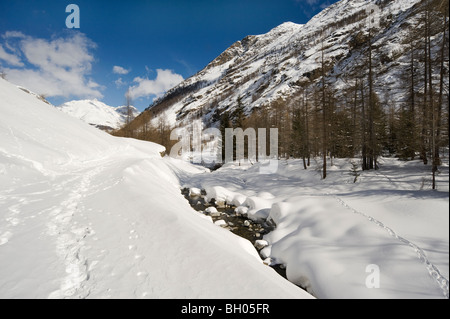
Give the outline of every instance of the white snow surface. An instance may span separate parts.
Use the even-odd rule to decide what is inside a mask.
[[[319,298],[448,298],[449,258],[449,180],[448,157],[444,158],[437,181],[438,191],[430,191],[430,168],[417,161],[403,162],[389,158],[381,158],[379,171],[361,172],[356,184],[351,173],[351,160],[335,160],[325,181],[320,178],[321,163],[313,161],[309,170],[303,170],[301,160],[280,161],[277,173],[260,175],[258,164],[227,165],[214,172],[160,155],[164,148],[152,143],[113,137],[63,113],[0,78],[0,235],[0,298],[312,298],[308,293],[282,278],[262,262],[252,244],[213,224],[211,219],[193,210],[181,195],[180,188],[185,187],[207,190],[207,198],[234,204],[251,218],[273,220],[277,225],[275,230],[262,238],[267,244],[260,254],[269,262],[285,264],[289,281],[307,288],[310,293]],[[367,288],[367,282],[372,283],[374,264],[379,270],[379,288]]]
[[[288,279],[305,288],[318,298],[409,298],[413,299],[432,298],[448,298],[449,258],[449,179],[448,158],[446,156],[437,179],[438,191],[431,191],[431,168],[418,161],[404,162],[391,158],[380,158],[380,170],[361,172],[355,184],[351,162],[360,160],[335,159],[326,179],[322,181],[320,173],[321,161],[313,161],[309,170],[304,170],[302,160],[279,161],[278,173],[267,175],[259,174],[259,165],[246,165],[228,164],[211,174],[199,174],[185,181],[185,186],[206,189],[208,199],[218,197],[232,205],[246,196],[246,201],[237,210],[241,211],[248,206],[248,214],[251,219],[272,220],[276,225],[276,229],[263,237],[269,245],[260,252],[263,258],[271,258],[272,263],[285,265]]]
[[[151,143],[113,137],[59,111],[0,78],[0,298],[313,298],[309,294],[281,277],[271,268],[263,264],[252,244],[203,218],[191,208],[180,192],[180,180],[206,172],[183,161],[160,157],[164,147]]]

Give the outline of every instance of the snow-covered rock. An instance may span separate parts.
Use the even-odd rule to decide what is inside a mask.
[[[271,247],[270,245],[265,247],[260,251],[260,253],[261,257],[265,260],[269,258],[270,258],[271,254]]]
[[[201,195],[201,190],[198,188],[190,188],[189,191],[189,196],[194,197],[202,196]]]
[[[242,206],[246,200],[247,198],[247,197],[241,194],[236,194],[233,198],[231,202],[231,205],[238,207]]]
[[[255,247],[258,249],[262,249],[270,244],[265,240],[256,240],[255,243]]]
[[[253,220],[264,220],[268,218],[269,217],[270,209],[272,205],[272,201],[271,199],[267,199],[255,196],[250,196],[252,197],[247,197],[247,198],[243,205],[249,207],[247,214],[248,217]]]
[[[246,216],[248,212],[248,207],[244,206],[238,206],[235,210],[236,215],[241,216]]]
[[[212,217],[218,217],[222,214],[215,208],[217,207],[210,206],[212,207],[208,207],[205,211],[205,213],[211,216]]]
[[[220,220],[218,220],[215,222],[213,223],[217,226],[223,227],[227,227],[228,225],[226,221],[224,220],[218,219]]]

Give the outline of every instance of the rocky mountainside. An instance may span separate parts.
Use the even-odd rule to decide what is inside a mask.
[[[80,119],[89,124],[106,131],[115,130],[121,128],[126,123],[127,115],[127,106],[112,107],[95,99],[93,100],[78,100],[67,102],[56,107],[65,113],[66,113]],[[131,106],[132,115],[131,116],[133,120],[140,113],[135,107]]]
[[[370,31],[374,57],[375,90],[381,98],[389,95],[390,99],[400,103],[404,100],[404,90],[400,76],[408,62],[407,50],[408,36],[413,29],[419,27],[421,14],[421,0],[397,0],[393,1],[379,0],[342,0],[324,10],[304,25],[287,22],[262,35],[250,35],[235,43],[198,73],[167,92],[165,96],[154,102],[146,111],[151,112],[154,123],[158,123],[161,116],[171,126],[182,125],[191,121],[192,117],[201,118],[208,125],[214,125],[216,121],[214,114],[232,110],[236,107],[239,96],[248,115],[253,109],[267,106],[277,99],[288,100],[304,88],[310,88],[320,82],[320,74],[322,51],[327,69],[327,84],[335,89],[337,95],[342,94],[342,88],[348,84],[348,79],[366,64],[368,45],[366,41]],[[438,41],[439,33],[432,38]]]

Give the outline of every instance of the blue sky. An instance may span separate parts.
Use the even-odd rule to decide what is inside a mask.
[[[313,16],[336,0],[243,0],[139,1],[135,0],[123,1],[112,0],[106,1],[71,0],[67,1],[0,0],[0,69],[10,81],[26,87],[40,94],[45,94],[52,103],[57,105],[73,99],[96,98],[112,106],[125,104],[125,93],[130,89],[134,105],[141,110],[145,109],[156,96],[160,96],[169,88],[199,71],[232,44],[248,35],[265,33],[283,22],[305,23]],[[78,5],[80,12],[80,29],[70,29],[66,28],[66,18],[71,14],[66,12],[66,6],[72,3]]]

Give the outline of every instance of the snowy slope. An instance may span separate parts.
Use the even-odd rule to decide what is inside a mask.
[[[282,278],[262,263],[252,245],[198,216],[180,194],[179,177],[203,172],[188,164],[160,156],[162,146],[128,139],[115,138],[61,112],[0,78],[0,298],[245,298],[311,298],[305,292]]]
[[[64,112],[85,122],[92,125],[103,129],[114,130],[118,129],[126,123],[127,111],[125,106],[113,107],[95,99],[93,100],[76,100],[68,102],[58,106],[57,108]],[[132,119],[139,115],[139,111],[132,106]]]
[[[361,173],[355,184],[350,160],[335,160],[326,180],[322,180],[320,174],[315,168],[321,165],[320,160],[305,171],[301,160],[280,161],[277,174],[259,174],[258,164],[251,166],[229,164],[210,174],[195,175],[185,179],[185,186],[205,189],[208,197],[242,206],[240,211],[248,211],[250,218],[273,220],[277,228],[263,238],[270,244],[260,252],[265,257],[271,258],[272,263],[285,265],[288,279],[305,288],[319,298],[420,298],[449,298],[449,171],[447,157],[438,177],[438,191],[430,190],[430,172],[420,161],[404,162],[395,159],[385,158],[380,160],[381,170]],[[376,268],[378,272],[378,281],[372,276]],[[371,284],[379,284],[378,288],[369,288]]]

